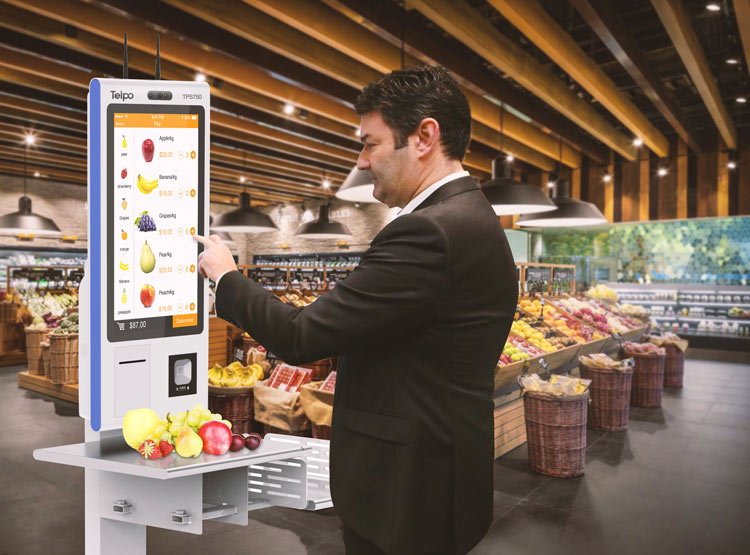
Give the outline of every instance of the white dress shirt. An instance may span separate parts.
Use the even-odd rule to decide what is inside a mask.
[[[450,174],[431,185],[425,189],[410,201],[407,204],[398,214],[397,217],[411,213],[431,195],[441,187],[451,181],[464,177],[470,176],[469,171],[461,171]]]

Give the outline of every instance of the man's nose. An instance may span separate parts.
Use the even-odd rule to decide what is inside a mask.
[[[369,160],[365,153],[364,148],[360,151],[357,162],[357,168],[360,170],[366,170],[370,168]]]

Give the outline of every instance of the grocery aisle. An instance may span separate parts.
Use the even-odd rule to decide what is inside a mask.
[[[617,554],[742,553],[750,503],[750,367],[745,364],[687,360],[684,391],[665,391],[662,409],[633,409],[628,432],[612,433],[589,431],[586,476],[576,479],[554,479],[529,472],[524,445],[495,462],[495,521],[485,540],[471,553],[479,554],[608,553]],[[31,454],[35,448],[83,441],[83,428],[75,405],[16,388],[16,374],[22,367],[0,368],[0,418],[3,422],[0,458],[0,555],[34,554],[77,555],[83,553],[83,472],[78,469],[34,461]],[[250,524],[245,528],[207,521],[202,537],[149,528],[147,549],[150,555],[219,553],[265,555],[321,554],[332,555],[344,553],[339,520],[331,510],[314,513],[280,509],[267,509],[250,513]]]

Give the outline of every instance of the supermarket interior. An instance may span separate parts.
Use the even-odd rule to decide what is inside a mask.
[[[311,361],[285,360],[247,330],[217,315],[220,287],[202,275],[194,235],[216,235],[230,251],[239,272],[300,314],[372,264],[371,242],[403,215],[374,198],[373,178],[361,165],[360,117],[354,108],[363,86],[392,71],[419,64],[444,65],[456,79],[471,107],[471,137],[463,164],[494,210],[514,258],[518,298],[509,335],[496,338],[497,364],[492,359],[493,480],[491,525],[469,553],[743,553],[750,502],[750,99],[750,1],[635,0],[616,7],[609,0],[383,0],[80,1],[0,0],[0,412],[6,449],[0,459],[0,554],[165,553],[352,554],[344,522],[331,495],[330,451],[337,377],[343,389],[345,351]],[[383,543],[366,552],[412,555]],[[374,349],[388,351],[399,338],[387,338]],[[456,282],[450,300],[467,296]],[[467,552],[447,545],[441,553]]]

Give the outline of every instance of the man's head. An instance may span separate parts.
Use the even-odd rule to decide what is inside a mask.
[[[361,118],[361,139],[364,144],[357,164],[360,169],[368,170],[375,184],[375,197],[389,206],[404,206],[421,186],[438,179],[459,168],[469,142],[471,129],[471,116],[468,102],[456,81],[444,67],[418,66],[395,71],[368,84],[358,98],[355,107]]]

